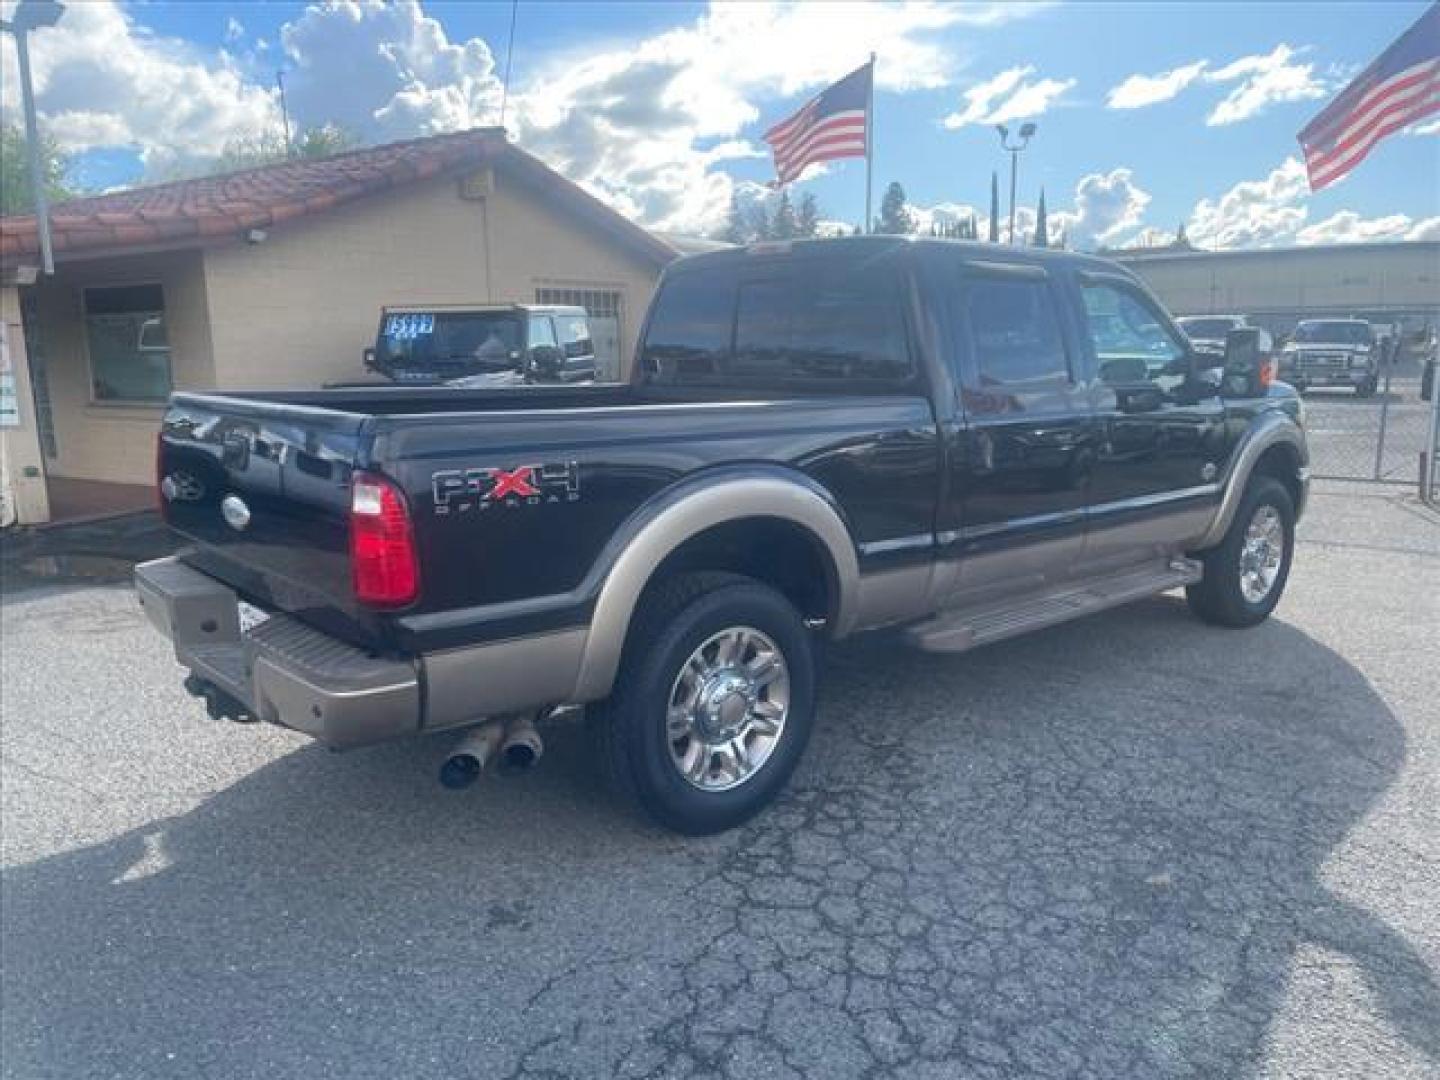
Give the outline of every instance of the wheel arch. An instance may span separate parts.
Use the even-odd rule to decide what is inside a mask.
[[[736,536],[757,529],[771,545],[781,544],[778,561],[764,572],[780,566],[788,555],[802,553],[811,568],[820,567],[824,576],[823,594],[789,574],[751,573],[807,606],[820,603],[832,635],[843,635],[854,621],[859,575],[855,544],[840,512],[823,488],[806,476],[777,468],[749,470],[699,478],[667,493],[638,515],[632,526],[617,534],[618,550],[598,590],[576,685],[576,700],[587,701],[604,697],[612,687],[635,610],[646,588],[669,573],[700,569],[746,571],[732,556]]]
[[[1236,450],[1222,487],[1221,502],[1205,533],[1195,545],[1195,549],[1205,549],[1219,543],[1229,529],[1251,478],[1257,474],[1273,476],[1286,486],[1294,501],[1297,519],[1303,511],[1308,487],[1308,452],[1303,429],[1288,415],[1277,410],[1265,413],[1254,422]]]

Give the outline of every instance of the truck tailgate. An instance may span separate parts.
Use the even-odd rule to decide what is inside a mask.
[[[195,545],[184,553],[187,560],[226,582],[259,605],[288,612],[354,640],[370,643],[376,630],[368,616],[354,603],[348,554],[349,483],[362,447],[365,416],[340,411],[218,395],[177,394],[165,419],[157,449],[157,474],[168,524]]]

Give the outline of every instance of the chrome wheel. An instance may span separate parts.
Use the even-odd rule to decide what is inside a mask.
[[[1279,575],[1285,551],[1284,525],[1279,511],[1271,505],[1263,504],[1257,507],[1247,527],[1240,553],[1240,586],[1242,594],[1247,602],[1254,604],[1264,601],[1274,587]]]
[[[672,684],[667,711],[667,742],[672,764],[688,783],[707,792],[726,791],[745,783],[760,770],[776,748],[783,733],[789,709],[790,677],[783,654],[771,638],[752,627],[731,627],[714,634],[692,652]]]

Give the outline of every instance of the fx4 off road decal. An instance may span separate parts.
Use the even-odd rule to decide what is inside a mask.
[[[432,474],[433,511],[438,515],[490,510],[497,507],[512,508],[578,501],[580,497],[580,478],[578,462],[524,465],[506,469],[493,467],[441,470]]]

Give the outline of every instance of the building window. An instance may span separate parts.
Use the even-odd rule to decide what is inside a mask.
[[[621,291],[573,286],[551,285],[536,287],[536,304],[583,307],[587,313],[590,333],[593,342],[566,335],[565,324],[561,323],[561,337],[567,356],[588,355],[592,350],[596,358],[596,380],[604,382],[618,380],[622,375],[621,353],[622,295]]]
[[[172,389],[171,357],[161,288],[160,284],[86,288],[83,295],[86,336],[90,362],[93,400],[102,403],[164,403]]]

